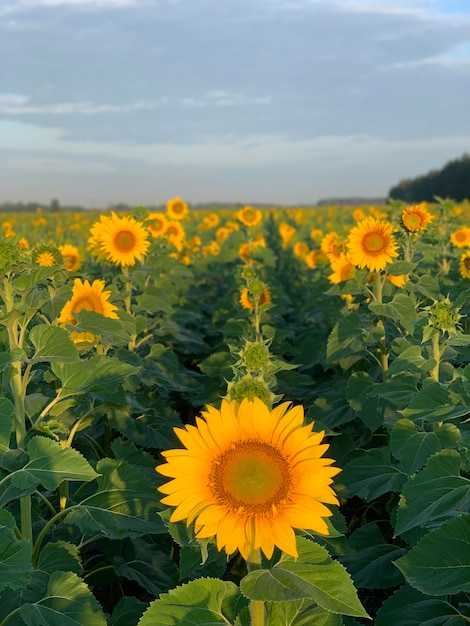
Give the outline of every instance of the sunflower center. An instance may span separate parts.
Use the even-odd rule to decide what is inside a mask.
[[[407,218],[406,216],[407,226],[417,228],[421,227],[422,221],[423,221],[420,215],[419,215],[415,213],[411,213],[413,214],[408,214]]]
[[[97,312],[103,314],[103,309],[101,301],[98,297],[94,296],[91,294],[85,294],[87,295],[80,296],[75,299],[73,305],[73,311],[78,312],[82,310],[89,310]]]
[[[127,252],[133,250],[135,246],[136,240],[134,235],[131,231],[125,230],[121,230],[115,234],[114,241],[115,247],[121,252]]]
[[[363,245],[365,250],[370,254],[380,254],[384,250],[386,246],[386,242],[383,236],[380,233],[374,232],[366,234],[363,240]]]
[[[234,511],[244,510],[248,515],[271,515],[274,507],[282,503],[288,497],[292,483],[292,478],[289,464],[287,458],[275,447],[265,442],[254,439],[237,442],[217,458],[213,463],[209,479],[210,488],[218,503],[227,506]]]

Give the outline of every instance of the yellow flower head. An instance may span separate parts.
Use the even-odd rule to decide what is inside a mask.
[[[328,276],[329,281],[334,284],[338,284],[354,277],[356,269],[354,265],[350,260],[345,254],[342,254],[338,257],[330,257],[330,263],[333,273]]]
[[[314,269],[317,265],[319,256],[317,251],[313,250],[311,250],[304,258],[304,260],[306,264],[309,268]]]
[[[182,220],[187,216],[189,212],[188,205],[184,201],[177,197],[169,200],[166,204],[167,213],[170,220]]]
[[[118,319],[117,310],[116,306],[108,302],[111,292],[109,291],[104,291],[105,283],[103,280],[94,280],[92,284],[87,280],[76,278],[72,290],[72,297],[65,304],[57,320],[59,324],[66,324],[75,325],[77,322],[74,314],[84,310],[94,311],[106,317],[114,319]],[[93,341],[97,338],[89,333],[76,332],[72,332],[71,337],[77,343],[83,341]]]
[[[299,241],[294,244],[293,248],[293,252],[296,257],[302,259],[306,257],[309,252],[309,247],[307,243],[302,241]]]
[[[215,241],[214,241],[209,244],[203,247],[202,249],[202,253],[203,257],[212,256],[217,256],[220,252],[220,245]]]
[[[248,288],[243,288],[240,294],[240,303],[243,308],[250,310],[254,310],[255,304],[253,297]],[[271,298],[269,290],[265,287],[259,294],[258,302],[258,306],[267,305],[271,303]]]
[[[142,261],[147,251],[150,244],[149,239],[149,232],[142,223],[129,216],[120,217],[113,212],[111,216],[101,216],[100,221],[95,223],[90,230],[92,236],[89,240],[89,244],[98,248],[107,260],[119,266],[131,266],[135,265],[136,261]]]
[[[157,467],[156,471],[171,479],[158,489],[166,495],[161,499],[163,504],[175,507],[170,522],[186,520],[187,526],[194,522],[197,539],[215,537],[218,549],[232,555],[238,548],[243,558],[248,559],[254,550],[261,549],[268,558],[272,556],[275,546],[294,557],[298,556],[294,528],[310,530],[327,535],[329,529],[324,519],[332,515],[326,504],[337,504],[338,500],[331,486],[333,477],[341,470],[331,466],[333,460],[322,457],[329,445],[321,443],[324,433],[313,433],[313,424],[304,425],[304,412],[301,406],[291,407],[289,403],[283,403],[272,410],[259,398],[254,397],[252,401],[245,399],[240,403],[223,400],[220,410],[210,406],[196,420],[196,424],[174,429],[184,448],[162,452],[167,462]]]
[[[186,233],[183,227],[179,221],[168,221],[165,230],[164,234],[170,244],[174,246],[178,251],[182,250],[185,237]]]
[[[427,227],[429,223],[436,217],[429,213],[424,202],[409,207],[402,212],[401,219],[403,227],[410,232],[418,232]]]
[[[279,235],[281,236],[282,242],[283,247],[285,248],[296,232],[296,228],[286,222],[282,222],[278,228]]]
[[[201,225],[203,229],[210,229],[214,228],[219,225],[220,220],[219,216],[215,213],[210,213],[209,215],[205,216],[203,220]]]
[[[153,237],[163,237],[167,224],[167,217],[162,213],[154,212],[149,214],[145,220],[146,226],[150,232]]]
[[[63,257],[64,265],[67,270],[71,272],[80,269],[82,262],[81,256],[79,251],[77,247],[71,244],[65,244],[58,247]]]
[[[453,245],[459,248],[470,247],[470,227],[461,227],[453,232],[450,237],[451,241]]]
[[[246,206],[239,211],[238,211],[236,215],[240,222],[249,227],[257,226],[257,225],[261,224],[262,219],[262,215],[261,211],[254,208],[250,206]]]
[[[320,248],[322,253],[329,259],[332,257],[339,257],[344,249],[344,245],[339,236],[336,232],[332,231],[323,237],[320,244]]]
[[[375,218],[369,217],[359,223],[351,229],[347,242],[347,246],[351,262],[360,268],[366,267],[371,271],[379,271],[385,268],[387,264],[392,261],[392,258],[398,256],[396,241],[392,233],[392,225],[388,222],[376,220]]]
[[[31,257],[33,264],[43,267],[50,267],[59,266],[63,264],[63,259],[59,249],[54,246],[43,244],[39,244],[33,249]]]
[[[465,251],[461,256],[459,262],[459,268],[460,274],[462,278],[466,279],[470,278],[470,251]]]

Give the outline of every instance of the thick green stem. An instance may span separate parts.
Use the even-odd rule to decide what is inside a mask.
[[[265,626],[265,603],[261,600],[252,600],[250,604],[251,626]],[[257,550],[253,550],[247,562],[247,567],[248,571],[253,571],[261,568],[261,553],[259,549]]]
[[[37,560],[39,550],[46,535],[50,528],[69,512],[75,508],[78,508],[79,505],[75,505],[59,512],[48,521],[42,529],[37,538],[34,544],[32,551],[32,561],[34,567]]]

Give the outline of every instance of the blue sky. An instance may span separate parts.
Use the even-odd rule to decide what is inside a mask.
[[[76,203],[101,207],[118,202],[153,205],[178,195],[191,203],[226,201],[246,203],[309,204],[330,196],[384,196],[400,179],[420,175],[470,151],[470,1],[461,0],[2,0],[0,7],[0,54],[5,61],[0,72],[0,200]]]

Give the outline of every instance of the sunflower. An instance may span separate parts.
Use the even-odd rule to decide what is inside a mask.
[[[418,232],[427,227],[429,223],[436,217],[429,213],[424,202],[409,207],[402,212],[401,221],[404,228],[409,232]]]
[[[164,234],[167,239],[171,245],[175,247],[178,251],[182,250],[185,237],[186,234],[184,229],[180,222],[175,220],[173,221],[168,221],[165,229]]]
[[[459,248],[470,247],[470,227],[461,227],[452,233],[450,237],[451,241],[453,245]]]
[[[141,261],[147,252],[149,245],[149,232],[142,223],[137,221],[132,217],[125,216],[121,218],[113,212],[111,217],[106,217],[92,227],[91,232],[100,251],[104,254],[105,258],[116,265],[125,266],[134,266],[137,260]]]
[[[296,228],[286,222],[282,222],[278,228],[279,235],[281,236],[283,248],[286,248],[289,242],[296,232]]]
[[[218,550],[224,549],[230,555],[238,549],[246,560],[254,551],[260,548],[269,559],[272,555],[275,546],[294,557],[298,556],[294,528],[309,530],[328,535],[328,527],[324,519],[333,514],[325,504],[339,504],[331,485],[332,479],[340,470],[330,466],[333,460],[321,457],[329,446],[321,443],[324,433],[312,433],[313,424],[304,425],[304,412],[301,406],[291,407],[288,401],[271,410],[257,397],[251,401],[245,398],[241,403],[223,400],[220,410],[210,406],[196,420],[196,424],[173,429],[185,448],[162,452],[167,462],[155,468],[157,472],[171,479],[158,489],[165,494],[161,503],[175,507],[170,522],[185,520],[188,526],[194,521],[196,537],[200,539],[215,538]]]
[[[167,213],[170,220],[182,220],[187,216],[189,211],[188,206],[184,201],[176,197],[169,200],[166,204]]]
[[[399,288],[403,287],[405,283],[407,278],[406,275],[387,275],[386,278],[394,285]]]
[[[59,246],[59,250],[62,254],[64,265],[67,270],[71,272],[76,271],[80,269],[82,261],[80,253],[77,247],[71,244],[65,244]]]
[[[252,294],[248,288],[243,288],[240,294],[240,303],[243,308],[250,310],[254,310],[255,304]],[[258,302],[258,306],[266,305],[271,303],[271,298],[269,290],[265,288],[260,292]]]
[[[31,257],[33,264],[38,266],[45,267],[50,267],[59,266],[63,264],[63,259],[59,249],[51,245],[39,244],[33,249]]]
[[[245,225],[249,227],[257,226],[261,223],[262,219],[262,215],[261,211],[254,208],[250,206],[245,206],[244,208],[237,212],[236,217]]]
[[[166,217],[163,213],[153,212],[148,215],[145,220],[146,226],[150,232],[153,237],[163,237],[168,222]]]
[[[323,237],[320,244],[320,248],[322,253],[329,259],[332,257],[338,257],[343,251],[344,245],[339,236],[336,232],[332,231]]]
[[[465,251],[461,256],[459,262],[459,268],[460,274],[462,278],[466,279],[470,278],[470,251]]]
[[[334,284],[338,284],[354,277],[356,269],[354,265],[350,260],[345,254],[342,254],[338,257],[330,257],[330,263],[333,273],[328,276],[329,281]]]
[[[66,302],[57,320],[59,324],[68,324],[75,325],[77,322],[74,313],[78,313],[82,310],[89,310],[94,311],[106,317],[114,319],[119,319],[116,313],[117,307],[108,301],[111,294],[111,291],[103,291],[106,283],[102,280],[94,280],[92,284],[87,280],[76,278],[72,290],[72,298]],[[75,342],[88,341],[93,341],[97,338],[90,333],[72,332],[71,337]]]
[[[306,264],[309,268],[313,269],[317,266],[318,260],[318,252],[314,250],[311,250],[304,258],[304,260]]]
[[[217,256],[220,252],[220,245],[215,241],[214,241],[209,244],[203,247],[202,250],[202,255],[203,257],[212,256]]]
[[[346,244],[349,252],[349,256],[352,263],[360,268],[366,267],[371,271],[379,271],[385,268],[386,264],[391,261],[393,257],[397,257],[397,244],[392,233],[392,225],[388,222],[376,220],[373,216],[361,221],[354,227],[351,230]]]
[[[309,247],[307,243],[302,241],[299,241],[294,244],[293,248],[293,252],[296,257],[301,259],[305,259],[305,258],[309,252]]]
[[[210,213],[209,215],[205,216],[202,222],[201,227],[201,228],[206,229],[211,229],[217,227],[219,224],[220,220],[219,216],[215,213]]]

